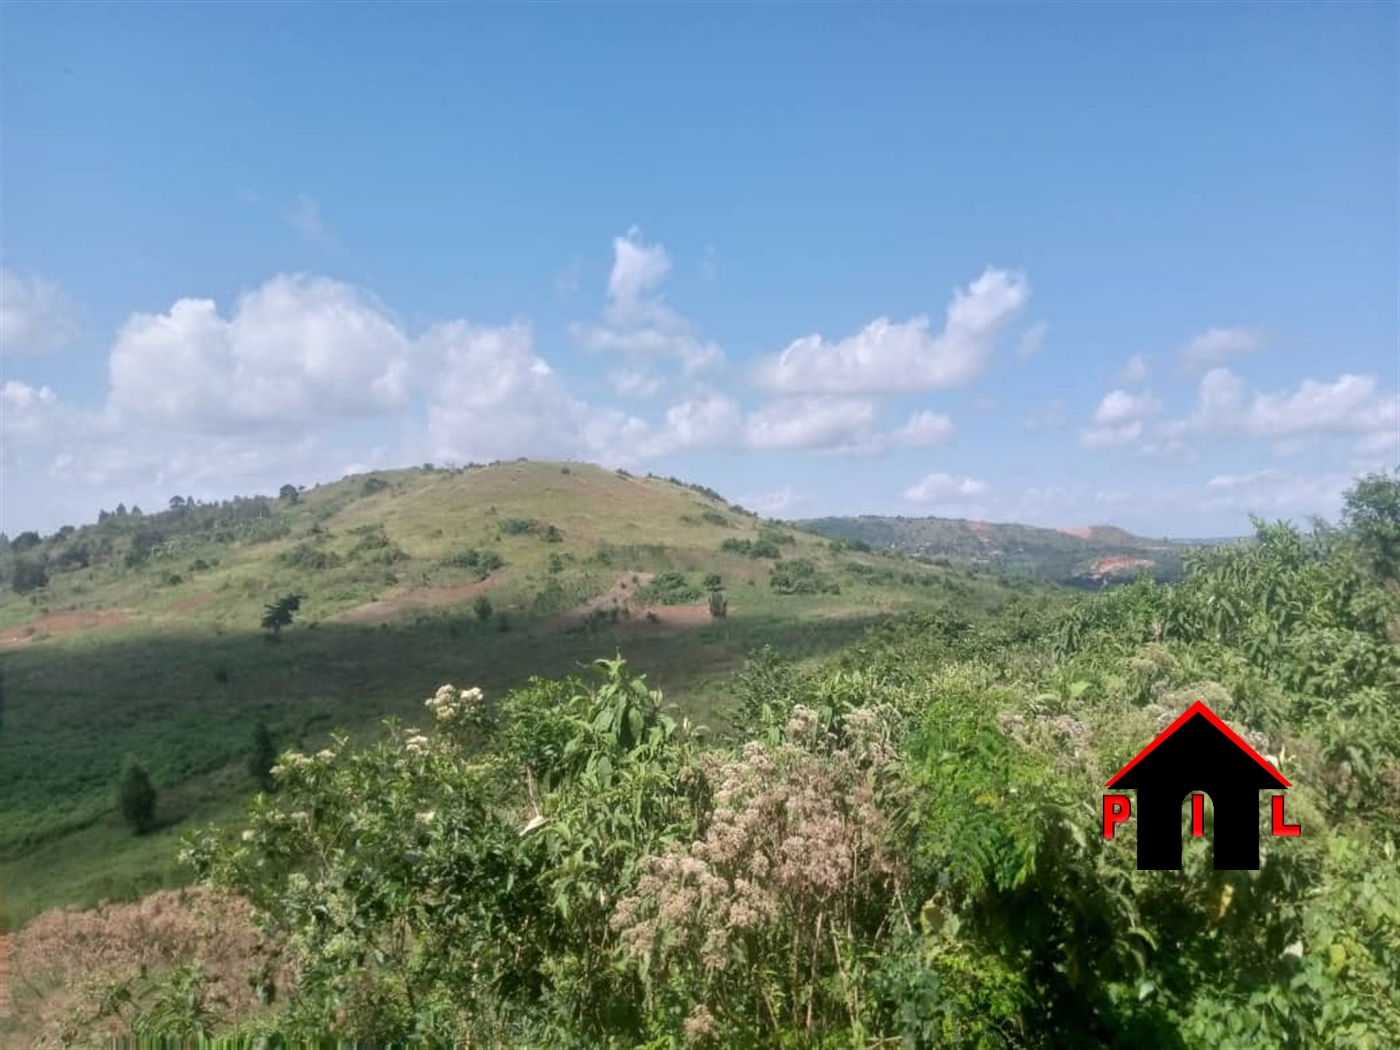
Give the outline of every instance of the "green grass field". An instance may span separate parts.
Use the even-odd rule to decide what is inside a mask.
[[[871,624],[900,611],[940,606],[971,615],[991,613],[1023,588],[963,570],[932,568],[892,557],[835,549],[827,539],[774,526],[684,485],[573,464],[519,462],[458,472],[413,470],[377,474],[387,487],[367,495],[364,476],[306,491],[295,504],[275,500],[270,541],[219,542],[170,522],[163,542],[145,563],[129,568],[119,556],[135,527],[130,520],[87,527],[45,545],[51,564],[71,545],[109,540],[114,555],[74,571],[54,571],[43,590],[0,599],[5,708],[0,750],[0,899],[7,928],[53,906],[126,898],[185,879],[174,863],[176,839],[186,827],[236,813],[254,788],[244,766],[255,724],[265,722],[280,747],[316,747],[333,730],[372,734],[386,717],[420,721],[423,700],[444,682],[480,686],[495,696],[535,675],[557,676],[619,651],[700,722],[722,727],[727,681],[753,649],[769,644],[795,659],[814,658],[838,650]],[[128,756],[146,766],[160,792],[158,830],[137,838],[119,821],[113,795],[118,770]],[[722,576],[730,615],[711,622],[703,597],[680,607],[636,599],[649,574],[671,570],[698,590],[706,574]],[[805,559],[840,593],[777,594],[768,582],[773,566]],[[274,644],[258,626],[265,603],[293,591],[305,596],[295,621]],[[568,613],[604,593],[622,597],[629,615],[615,623]],[[725,539],[756,540],[766,535],[777,539],[781,560],[720,551]],[[506,564],[488,575],[449,561],[464,550],[497,551]],[[472,605],[483,594],[495,611],[483,621]]]

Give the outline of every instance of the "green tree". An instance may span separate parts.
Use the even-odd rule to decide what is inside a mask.
[[[285,500],[290,504],[295,504],[299,502],[299,493],[295,485],[289,484],[284,484],[279,491],[279,498]]]
[[[21,559],[16,562],[14,566],[11,584],[14,592],[22,594],[47,586],[48,578],[45,566],[42,560],[32,559]]]
[[[292,623],[295,612],[299,609],[302,599],[301,595],[294,594],[282,597],[265,606],[265,612],[261,622],[262,628],[271,632],[271,637],[275,639],[280,637],[280,629]]]
[[[254,728],[247,763],[248,774],[258,783],[261,790],[270,792],[275,785],[271,770],[276,761],[277,753],[272,736],[266,724],[260,720]]]
[[[156,792],[146,769],[129,760],[123,770],[118,789],[118,806],[124,820],[138,835],[148,833],[155,826]]]
[[[1344,495],[1343,525],[1354,532],[1356,541],[1375,572],[1386,579],[1400,579],[1400,474],[1390,475],[1375,473],[1359,479]]]

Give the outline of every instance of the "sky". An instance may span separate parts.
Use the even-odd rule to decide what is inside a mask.
[[[52,531],[123,503],[155,509],[177,494],[209,500],[400,466],[553,457],[681,476],[779,519],[857,513],[952,516],[1056,526],[1112,523],[1154,536],[1240,535],[1251,512],[1270,518],[1336,517],[1344,488],[1361,472],[1400,468],[1399,8],[1393,4],[479,4],[4,4],[0,16],[0,529]]]

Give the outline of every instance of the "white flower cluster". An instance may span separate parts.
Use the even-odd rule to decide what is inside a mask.
[[[418,732],[415,732],[405,740],[405,747],[411,754],[420,755],[424,755],[428,753],[430,749],[430,741],[428,737]]]
[[[455,723],[473,720],[480,714],[484,697],[482,690],[476,687],[459,690],[449,684],[439,688],[433,697],[424,703],[432,711],[435,719],[441,723]]]
[[[281,776],[293,770],[321,763],[328,763],[336,758],[336,753],[329,749],[322,749],[314,757],[296,752],[289,752],[282,760],[272,767],[271,772],[274,776]]]

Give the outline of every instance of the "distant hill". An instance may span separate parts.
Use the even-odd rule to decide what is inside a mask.
[[[867,545],[874,551],[899,552],[938,564],[959,564],[985,566],[1007,574],[1091,590],[1133,578],[1146,569],[1158,580],[1177,580],[1184,573],[1184,555],[1194,547],[1230,542],[1225,539],[1190,540],[1152,539],[1136,535],[1114,526],[1103,525],[1058,529],[960,519],[864,516],[819,518],[793,522],[794,526],[836,539]]]

